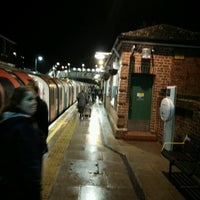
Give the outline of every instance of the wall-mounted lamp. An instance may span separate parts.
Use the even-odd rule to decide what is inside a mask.
[[[134,52],[136,47],[134,44],[131,49],[131,52]]]
[[[138,51],[138,49],[137,45],[134,44],[131,49],[131,53],[132,52]]]
[[[153,49],[149,48],[143,48],[142,51],[142,59],[151,59],[151,57],[155,50],[152,48]]]
[[[145,59],[150,59],[152,54],[153,54],[155,50],[152,48],[147,48],[149,47],[142,48],[137,45],[137,44],[134,44],[131,49],[132,54],[133,52],[137,52],[142,54],[142,58]]]
[[[151,49],[149,48],[143,48],[142,51],[142,59],[151,59]]]

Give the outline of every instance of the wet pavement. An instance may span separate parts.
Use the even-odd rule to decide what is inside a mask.
[[[76,109],[76,105],[73,106],[60,117],[55,123],[51,125],[48,140],[49,152],[44,156],[43,179],[43,200],[133,200],[145,200],[183,200],[185,199],[177,190],[166,178],[161,171],[168,171],[168,161],[160,155],[161,145],[156,142],[125,141],[114,138],[107,116],[106,112],[102,104],[97,102],[90,107],[92,107],[92,113],[91,118],[80,120]]]

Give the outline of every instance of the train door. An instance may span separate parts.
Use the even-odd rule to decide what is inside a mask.
[[[69,82],[69,106],[71,106],[73,102],[73,87],[72,82]]]
[[[49,103],[49,109],[50,113],[49,114],[50,118],[50,122],[51,122],[56,119],[58,112],[59,105],[58,102],[58,93],[57,86],[55,82],[50,77],[43,74],[41,74],[37,76],[39,77],[46,83],[43,85],[47,86],[42,92],[43,95],[44,93],[44,97],[48,98],[46,99]]]
[[[63,82],[64,80],[64,85],[63,83],[64,89],[64,111],[67,107],[68,109],[69,103],[69,86],[68,81],[64,79]]]
[[[18,80],[16,76],[14,76],[5,70],[4,69],[0,69],[0,109],[4,106],[8,99],[9,98],[9,94],[15,89],[13,88],[19,87],[19,86],[24,83],[22,83]]]
[[[58,111],[57,116],[58,116],[63,112],[64,108],[64,88],[63,83],[60,79],[56,78],[51,79],[54,81],[57,87],[57,91],[58,103]]]
[[[21,78],[21,81],[25,84],[23,85],[27,85],[31,79],[31,78],[26,72],[18,71],[17,72],[16,70],[12,72],[15,74],[20,80]]]
[[[14,86],[10,80],[4,77],[0,77],[0,111],[1,109],[5,104],[9,98],[10,92],[11,91],[13,91],[15,87]]]
[[[19,79],[15,76],[17,75],[12,74],[12,73],[2,69],[0,69],[0,77],[2,77],[6,78],[13,84],[14,88],[19,87],[21,85],[23,85],[23,82]]]

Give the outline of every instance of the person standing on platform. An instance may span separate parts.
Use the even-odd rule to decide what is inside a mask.
[[[86,105],[87,105],[88,101],[88,97],[86,93],[85,93],[83,89],[78,95],[77,98],[78,104],[77,108],[78,106],[78,111],[80,114],[80,119],[82,119],[84,110]]]
[[[95,102],[96,98],[96,89],[94,85],[92,86],[91,87],[91,92],[92,98],[92,102]]]
[[[41,137],[40,132],[36,125],[33,121],[32,115],[36,112],[37,106],[35,91],[31,87],[25,86],[20,86],[22,87],[15,88],[11,97],[6,106],[5,106],[0,114],[0,191],[1,197],[5,200],[12,200],[16,199],[25,200],[41,200],[41,183],[43,148],[44,150],[43,143]]]
[[[48,127],[49,127],[48,112],[48,108],[47,104],[44,100],[40,98],[39,93],[39,88],[37,82],[33,81],[33,82],[31,81],[28,85],[32,86],[36,93],[37,109],[33,116],[33,117],[37,124],[39,129],[41,130],[41,135],[43,139],[44,145],[44,153],[47,153],[48,151],[47,139],[49,130]]]

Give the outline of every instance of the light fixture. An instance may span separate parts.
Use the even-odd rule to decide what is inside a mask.
[[[142,59],[151,59],[151,49],[149,48],[143,48],[142,51]]]
[[[131,49],[131,52],[134,52],[136,49],[136,45],[134,44]]]
[[[110,55],[112,54],[109,52],[96,52],[95,54],[95,58],[98,60],[103,60],[109,56]]]
[[[117,74],[118,70],[113,68],[111,69],[109,69],[110,76],[111,74],[112,76]]]
[[[35,59],[35,71],[37,71],[37,69],[38,61],[42,61],[43,59],[43,57],[41,56],[37,56]]]

